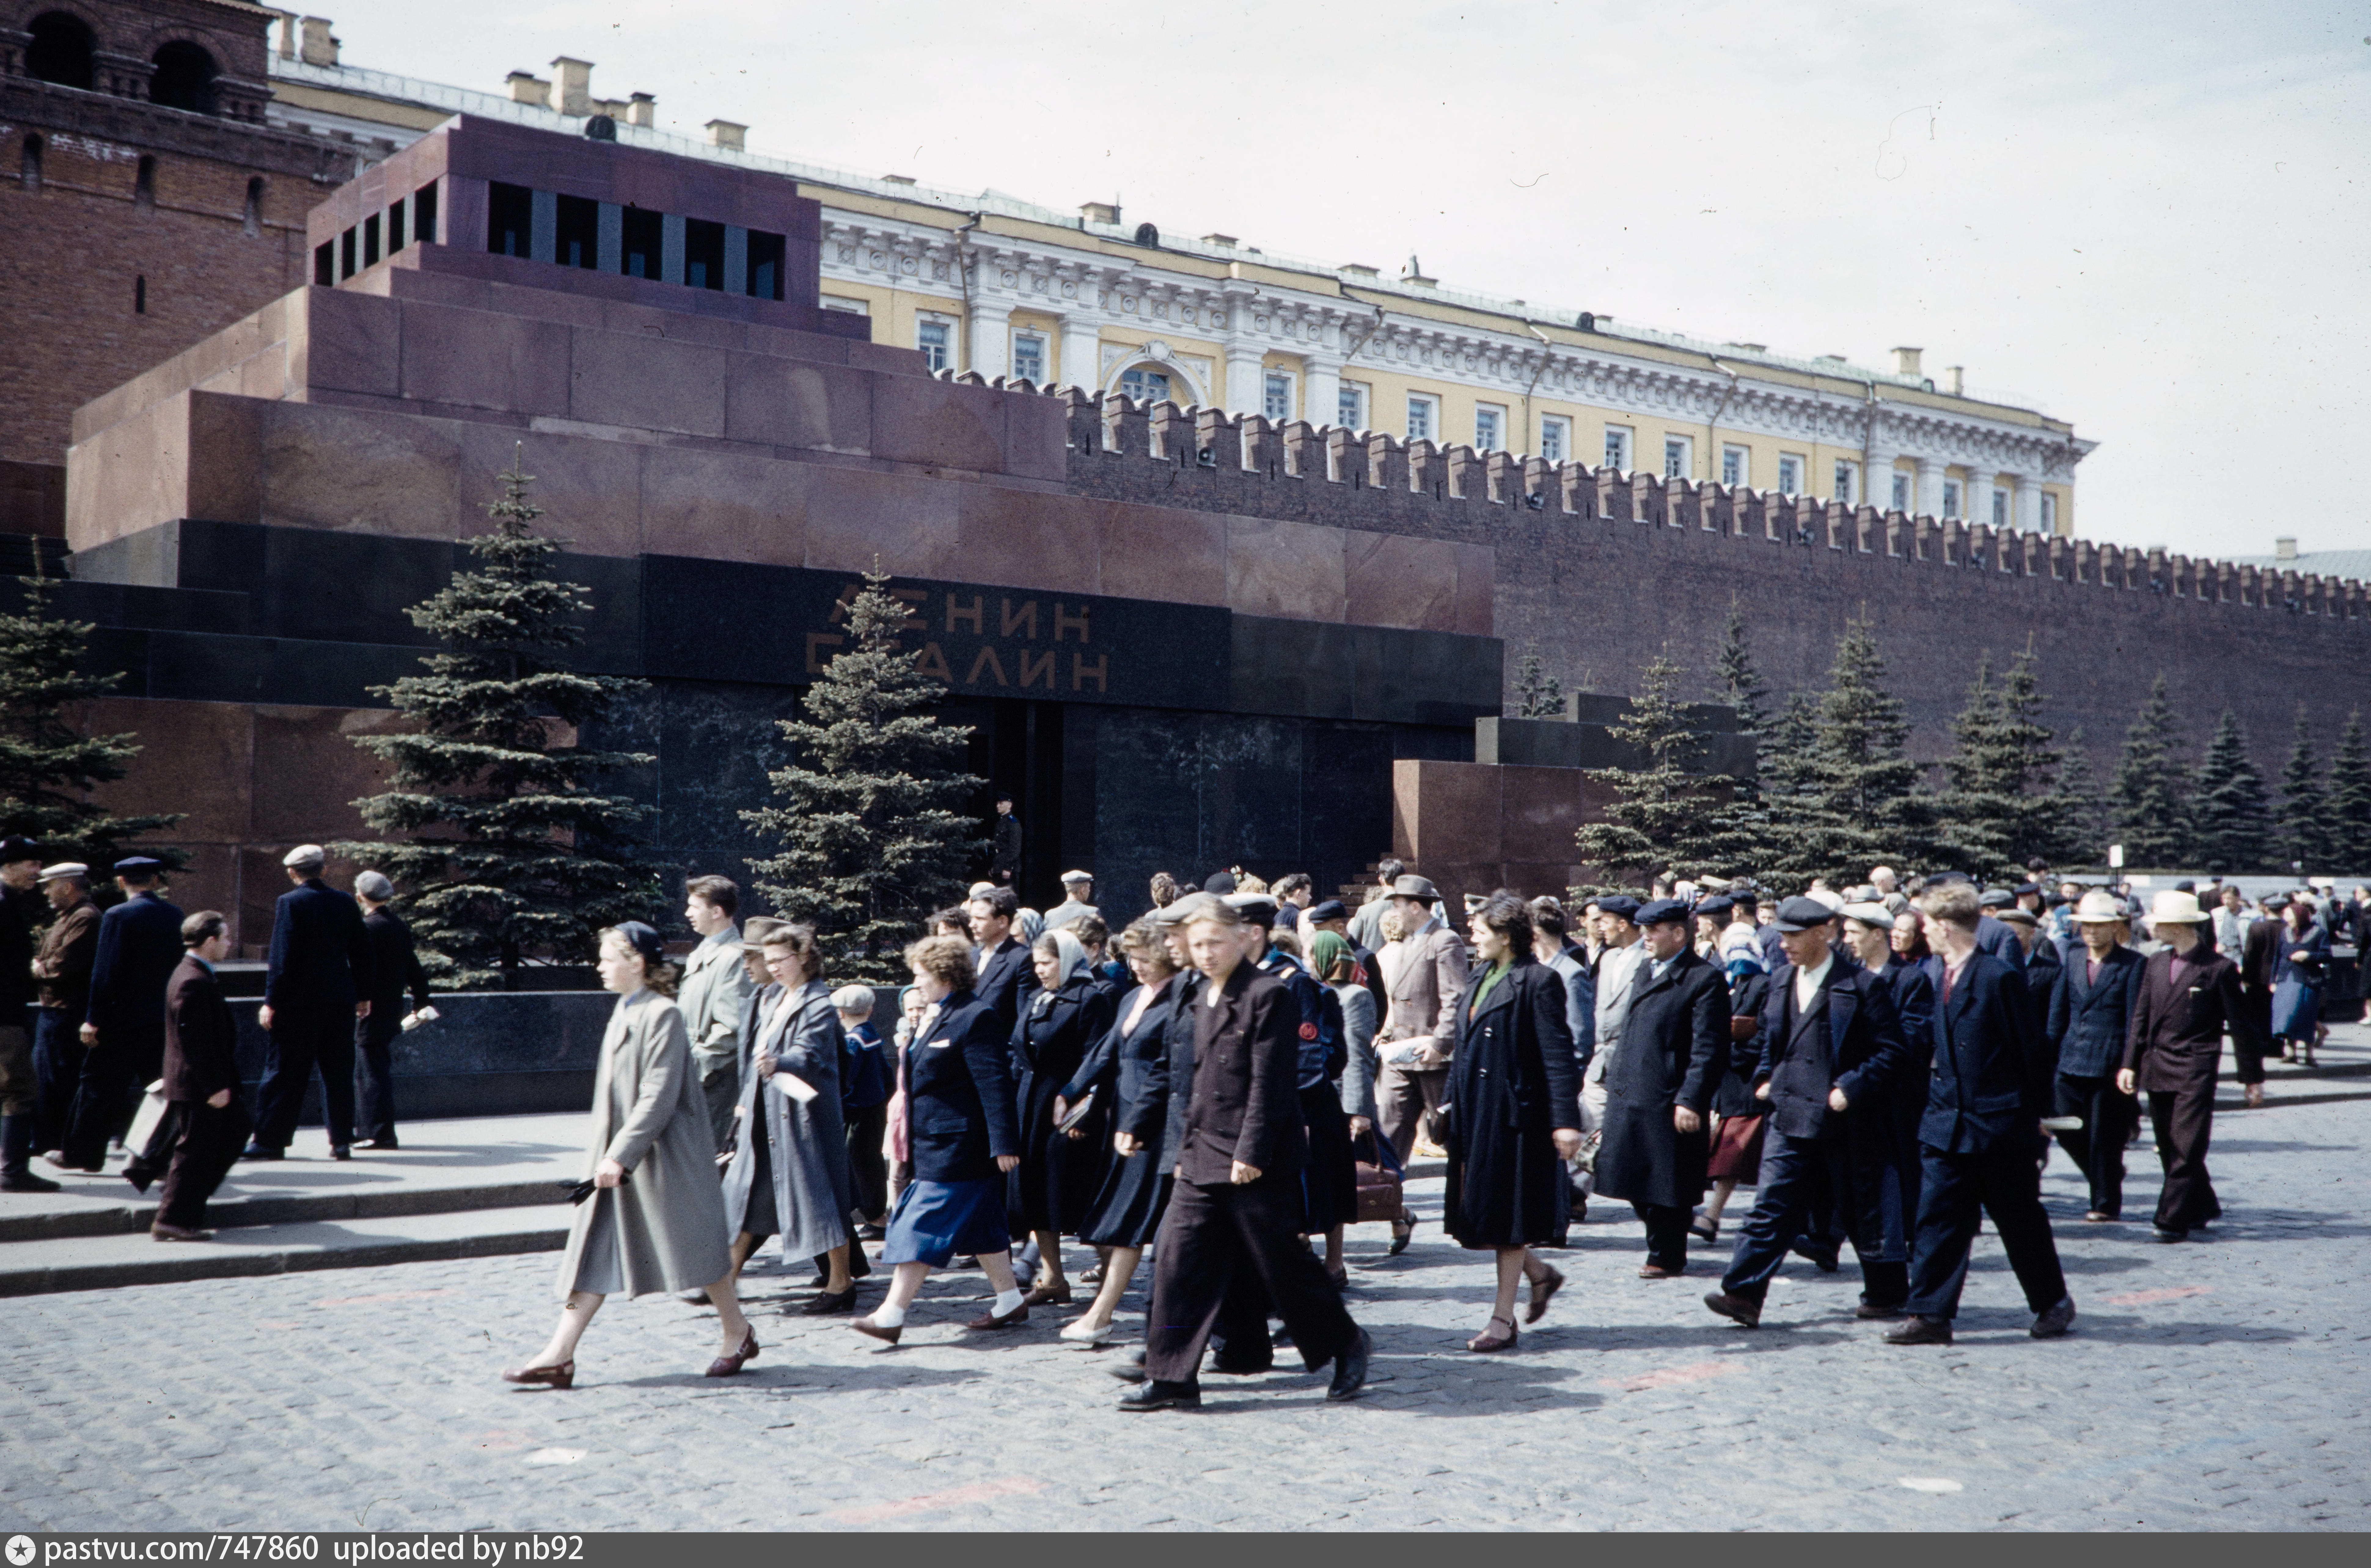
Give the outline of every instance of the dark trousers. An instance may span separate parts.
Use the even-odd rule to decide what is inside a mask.
[[[36,1142],[43,1152],[62,1149],[71,1124],[73,1105],[86,1052],[78,1038],[80,1019],[63,1009],[40,1008],[34,1011],[34,1066],[36,1081]]]
[[[734,1059],[711,1060],[694,1055],[693,1062],[700,1076],[700,1084],[715,1145],[720,1151],[732,1147],[739,1126],[735,1114],[738,1102],[739,1067]]]
[[[1647,1228],[1648,1262],[1676,1273],[1685,1268],[1692,1211],[1686,1207],[1657,1205],[1634,1201],[1632,1206]]]
[[[115,1038],[103,1034],[98,1043],[84,1052],[70,1122],[63,1145],[65,1165],[92,1169],[103,1163],[109,1140],[120,1136],[129,1124],[142,1091],[162,1070],[163,1039],[157,1035]]]
[[[1436,1145],[1441,1137],[1440,1109],[1447,1096],[1448,1068],[1414,1070],[1387,1066],[1381,1068],[1377,1086],[1379,1123],[1405,1168],[1411,1156],[1419,1130]]]
[[[2055,1136],[2088,1179],[2089,1210],[2113,1216],[2120,1216],[2124,1168],[2123,1152],[2137,1115],[2137,1102],[2116,1088],[2112,1076],[2059,1074],[2055,1078],[2054,1109],[2060,1116],[2081,1116],[2086,1124],[2082,1129],[2058,1133]]]
[[[1765,1137],[1755,1203],[1743,1226],[1721,1289],[1729,1294],[1761,1302],[1797,1238],[1828,1221],[1826,1216],[1848,1205],[1837,1204],[1834,1195],[1853,1181],[1841,1139],[1798,1138],[1773,1132]],[[1873,1305],[1898,1305],[1907,1291],[1906,1267],[1898,1244],[1881,1223],[1873,1228],[1865,1222],[1845,1227],[1864,1271],[1864,1299]],[[1882,1184],[1894,1182],[1889,1170],[1879,1179]]]
[[[350,1146],[353,1140],[354,1105],[354,1035],[353,1016],[275,1010],[253,1140],[259,1148],[283,1153],[297,1127],[304,1097],[317,1066],[320,1074],[329,1140],[333,1148]]]
[[[2068,1294],[2048,1218],[2041,1205],[2035,1145],[2023,1139],[2004,1139],[1986,1150],[1958,1155],[1922,1147],[1922,1186],[1906,1310],[1922,1317],[1949,1320],[1956,1317],[1981,1213],[1989,1214],[2031,1310],[2039,1315]]]
[[[2202,1073],[2177,1090],[2148,1092],[2149,1115],[2164,1172],[2164,1182],[2154,1222],[2158,1228],[2182,1232],[2219,1216],[2222,1211],[2209,1176],[2206,1156],[2211,1137],[2215,1079]]]
[[[1241,1185],[1176,1182],[1157,1238],[1153,1288],[1146,1337],[1147,1377],[1162,1382],[1195,1383],[1205,1346],[1228,1300],[1230,1287],[1243,1270],[1255,1274],[1272,1309],[1280,1315],[1307,1366],[1314,1370],[1356,1343],[1358,1332],[1331,1281],[1297,1234],[1302,1215],[1297,1175],[1278,1175]]]
[[[397,1134],[391,1068],[391,1044],[402,1033],[400,1002],[384,1009],[375,1005],[371,1016],[356,1020],[353,1027],[355,1054],[354,1078],[355,1101],[354,1135],[361,1139],[396,1139]]]
[[[228,1105],[218,1110],[202,1101],[178,1103],[171,1108],[180,1120],[180,1128],[159,1193],[158,1222],[187,1228],[201,1228],[207,1203],[238,1159],[250,1129],[250,1119],[237,1090]]]
[[[879,1222],[887,1212],[887,1166],[884,1149],[887,1109],[885,1104],[844,1112],[845,1135],[852,1180],[852,1200],[857,1213],[869,1222]]]

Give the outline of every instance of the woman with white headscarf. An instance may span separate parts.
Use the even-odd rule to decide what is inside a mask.
[[[1012,1032],[1011,1050],[1018,1078],[1016,1102],[1021,1132],[1021,1162],[1010,1178],[1008,1206],[1013,1240],[1036,1240],[1042,1270],[1026,1304],[1069,1304],[1073,1298],[1061,1260],[1060,1237],[1079,1230],[1100,1183],[1109,1107],[1097,1104],[1075,1128],[1060,1129],[1055,1106],[1062,1090],[1079,1070],[1088,1052],[1112,1024],[1116,1003],[1106,988],[1097,985],[1086,948],[1066,928],[1042,933],[1031,945],[1039,990],[1029,1000]]]

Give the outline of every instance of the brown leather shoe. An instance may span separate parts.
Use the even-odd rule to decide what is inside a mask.
[[[1527,1323],[1537,1323],[1544,1315],[1552,1298],[1567,1283],[1566,1276],[1551,1266],[1544,1278],[1531,1283],[1524,1320]]]
[[[898,1343],[902,1334],[902,1325],[893,1326],[884,1326],[869,1316],[851,1320],[850,1326],[858,1332],[893,1345]]]
[[[761,1349],[754,1335],[754,1327],[746,1328],[743,1341],[736,1351],[715,1357],[706,1369],[704,1375],[710,1378],[723,1378],[737,1375],[750,1359],[754,1359]]]
[[[966,1328],[975,1331],[989,1331],[1005,1329],[1023,1323],[1027,1320],[1029,1309],[1029,1298],[1025,1296],[1022,1303],[1010,1313],[998,1315],[993,1310],[967,1323]]]
[[[500,1373],[502,1379],[508,1383],[522,1385],[547,1385],[557,1389],[567,1389],[573,1387],[574,1366],[573,1358],[556,1366],[508,1368]]]
[[[1519,1331],[1511,1319],[1493,1316],[1484,1332],[1468,1341],[1466,1347],[1470,1352],[1487,1354],[1513,1349],[1519,1342]],[[1503,1334],[1498,1332],[1498,1325],[1503,1322],[1507,1326]]]
[[[1660,1265],[1650,1262],[1639,1268],[1638,1278],[1649,1280],[1660,1280],[1681,1277],[1685,1269],[1668,1269]]]
[[[152,1224],[152,1239],[160,1242],[200,1242],[214,1239],[214,1230],[181,1227],[158,1221]]]
[[[1071,1286],[1067,1282],[1058,1287],[1047,1286],[1034,1287],[1024,1296],[1024,1306],[1066,1306],[1073,1303]]]

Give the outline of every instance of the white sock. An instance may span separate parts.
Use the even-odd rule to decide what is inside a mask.
[[[1017,1287],[999,1292],[995,1297],[992,1310],[995,1316],[1005,1316],[1018,1309],[1024,1301],[1023,1292]]]
[[[906,1318],[906,1309],[885,1302],[872,1311],[871,1317],[878,1326],[888,1328],[901,1327]]]

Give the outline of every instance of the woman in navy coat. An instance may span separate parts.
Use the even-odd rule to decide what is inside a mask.
[[[1176,964],[1151,921],[1143,919],[1124,932],[1118,942],[1137,984],[1123,996],[1121,1016],[1105,1033],[1061,1093],[1056,1107],[1058,1118],[1091,1091],[1111,1109],[1107,1124],[1120,1130],[1137,1118],[1166,1119],[1168,1030],[1178,989]],[[1174,1174],[1155,1150],[1132,1141],[1120,1152],[1124,1133],[1116,1131],[1102,1181],[1077,1233],[1105,1254],[1099,1292],[1084,1315],[1060,1332],[1065,1340],[1090,1344],[1103,1343],[1144,1249],[1156,1235],[1167,1205]],[[1083,1143],[1082,1131],[1073,1130],[1070,1139]]]
[[[2319,1010],[2331,951],[2330,937],[2316,919],[2313,908],[2301,897],[2291,899],[2278,917],[2282,926],[2277,943],[2278,958],[2274,965],[2271,1033],[2283,1046],[2284,1054],[2296,1056],[2308,1068],[2315,1066],[2314,1051],[2319,1032]]]
[[[1525,902],[1502,890],[1472,916],[1470,930],[1477,961],[1455,1010],[1455,1043],[1449,1070],[1445,1120],[1449,1162],[1443,1226],[1463,1246],[1497,1251],[1497,1298],[1486,1331],[1468,1343],[1469,1351],[1494,1352],[1511,1348],[1519,1338],[1512,1309],[1519,1278],[1532,1282],[1526,1320],[1537,1322],[1564,1277],[1531,1250],[1563,1234],[1567,1218],[1567,1160],[1579,1152],[1578,1092],[1563,975],[1532,959],[1531,914]]]
[[[1011,1180],[1008,1201],[1011,1239],[1018,1242],[1035,1237],[1045,1271],[1027,1298],[1029,1305],[1069,1304],[1073,1297],[1061,1262],[1061,1237],[1078,1231],[1101,1182],[1107,1109],[1093,1107],[1074,1141],[1058,1129],[1062,1091],[1110,1026],[1116,1009],[1111,993],[1095,980],[1085,947],[1065,928],[1043,933],[1033,945],[1032,955],[1039,987],[1025,1004],[1010,1037],[1021,1138],[1021,1163]]]
[[[992,1009],[973,993],[975,974],[969,942],[961,937],[933,936],[914,943],[905,954],[927,1011],[901,1065],[902,1111],[913,1175],[894,1205],[880,1257],[896,1267],[888,1296],[875,1312],[850,1324],[861,1332],[896,1344],[907,1312],[928,1273],[960,1253],[975,1256],[998,1293],[990,1311],[967,1326],[997,1330],[1025,1320],[1027,1310],[1012,1272],[1005,1211],[1005,1178],[1020,1162],[1006,1037]]]

